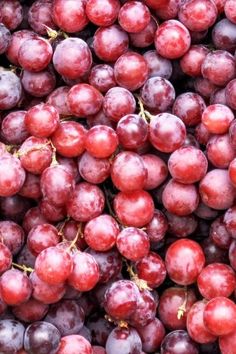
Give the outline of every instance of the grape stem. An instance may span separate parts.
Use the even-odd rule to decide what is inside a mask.
[[[108,315],[106,315],[104,316],[107,321],[113,323],[121,328],[125,328],[128,329],[128,324],[127,322],[123,320],[117,321],[113,319]]]
[[[82,233],[82,223],[80,223],[78,227],[78,229],[75,237],[68,248],[67,251],[69,251],[73,248],[76,248],[76,242],[78,241],[79,237]]]
[[[24,271],[25,272],[33,272],[34,270],[33,268],[25,266],[26,265],[20,265],[16,263],[12,262],[12,266],[13,266],[19,269]]]
[[[47,143],[43,144],[39,144],[28,149],[25,149],[27,150],[21,152],[17,151],[13,154],[14,156],[20,158],[18,157],[24,156],[24,155],[33,151],[37,151],[38,150],[40,151],[48,145],[51,145],[51,143],[49,140]]]
[[[63,231],[66,224],[70,219],[70,217],[67,217],[61,225],[58,231],[58,235],[61,236],[63,241],[66,241],[66,239],[65,239]]]
[[[185,287],[185,298],[183,304],[178,308],[177,317],[179,321],[184,315],[187,309],[186,308],[188,298],[188,294],[187,287]]]
[[[138,276],[133,270],[132,266],[128,264],[128,263],[125,259],[124,261],[127,267],[127,270],[130,276],[130,278],[138,287],[140,291],[147,290],[152,291],[152,288],[150,288],[145,280],[141,279],[138,278]]]

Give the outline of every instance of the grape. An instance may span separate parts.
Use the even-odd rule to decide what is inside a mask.
[[[235,151],[233,147],[230,142],[230,138],[228,134],[223,134],[225,135],[215,135],[210,138],[207,145],[207,155],[208,159],[215,167],[222,168],[227,168],[232,160],[234,159],[235,155]]]
[[[139,334],[142,341],[142,349],[149,353],[159,349],[162,341],[164,339],[165,335],[165,329],[161,321],[157,318],[155,318],[155,319],[145,326],[139,327],[137,328],[138,334]]]
[[[79,123],[72,121],[66,122],[61,122],[58,126],[51,138],[52,142],[56,149],[59,154],[65,157],[71,158],[72,157],[76,157],[82,154],[85,149],[85,145],[86,131],[83,126]]]
[[[70,112],[77,117],[81,118],[82,117],[95,114],[101,109],[103,100],[103,97],[99,91],[92,86],[87,84],[80,84],[73,86],[68,93],[67,98],[67,102]]]
[[[49,284],[56,285],[64,282],[68,278],[72,271],[73,266],[72,259],[69,253],[59,248],[55,247],[50,247],[45,249],[37,256],[35,264],[35,271],[38,277],[45,282]]]
[[[222,336],[219,339],[219,343],[220,349],[222,354],[233,354],[234,346],[235,348],[235,336],[236,332],[234,331],[230,333],[230,334]]]
[[[118,145],[118,140],[117,135],[113,129],[109,127],[101,125],[97,125],[97,126],[92,127],[88,132],[86,136],[85,147],[88,152],[93,156],[97,158],[106,158],[111,156],[115,151]]]
[[[1,129],[2,129],[1,133],[4,138],[11,144],[22,144],[29,136],[29,134],[26,127],[25,121],[26,111],[14,111],[16,112],[12,112],[5,116],[4,120],[3,118]]]
[[[16,318],[24,322],[32,322],[39,321],[43,318],[44,318],[48,311],[49,307],[49,306],[32,298],[31,297],[28,301],[20,305],[12,307],[12,311]]]
[[[203,317],[204,323],[206,327],[213,335],[218,336],[226,335],[231,332],[235,331],[236,325],[235,315],[236,313],[236,307],[234,302],[225,297],[221,296],[212,298],[208,303],[207,303],[203,313]]]
[[[46,199],[42,199],[39,204],[40,211],[45,218],[47,218],[48,221],[53,222],[60,221],[65,218],[66,214],[66,211],[65,206],[60,207],[56,206],[51,203]]]
[[[31,136],[25,140],[18,151],[20,157],[20,161],[23,168],[27,171],[34,174],[40,174],[51,164],[52,158],[52,149],[48,142],[47,138],[39,138]]]
[[[19,305],[25,302],[30,298],[32,291],[32,286],[30,281],[26,274],[16,269],[11,269],[9,270],[8,270],[1,276],[0,281],[0,289],[3,301],[7,304],[12,306],[15,305]]]
[[[150,241],[156,242],[160,241],[164,238],[166,233],[168,229],[168,222],[166,217],[165,216],[161,211],[156,209],[154,212],[154,215],[152,219],[146,226],[146,233],[148,234]]]
[[[52,14],[53,20],[57,26],[61,29],[66,32],[72,33],[80,31],[88,24],[88,19],[86,15],[85,8],[85,3],[81,0],[72,0],[67,4],[62,0],[54,0],[53,3]]]
[[[196,210],[199,202],[199,197],[197,189],[194,184],[186,184],[180,183],[172,179],[171,179],[164,188],[162,196],[162,201],[164,205],[168,212],[175,214],[179,216],[185,216],[190,214]]]
[[[1,275],[3,273],[11,267],[12,259],[12,255],[8,247],[6,246],[2,243],[0,243],[0,271]]]
[[[130,152],[126,151],[127,152],[122,152],[117,155],[112,164],[111,171],[111,176],[113,184],[120,190],[124,192],[128,192],[138,190],[143,188],[147,178],[147,171],[143,162],[140,156],[134,152]]]
[[[134,353],[141,353],[142,347],[142,343],[140,337],[135,329],[132,328],[128,329],[116,327],[110,334],[107,340],[106,345],[106,353],[109,354],[117,354],[121,353],[125,354]]]
[[[136,105],[135,100],[132,94],[127,89],[119,87],[113,87],[107,92],[104,98],[103,106],[103,110],[106,116],[111,119],[117,122],[123,117],[126,115],[131,114],[135,112]]]
[[[26,112],[24,123],[25,121],[25,126],[28,132],[35,137],[44,138],[48,137],[54,133],[59,124],[59,115],[57,111],[52,105],[42,103],[40,104],[35,106],[28,110],[27,114]]]
[[[49,42],[42,38],[37,38],[28,39],[20,46],[18,54],[18,59],[19,63],[23,69],[33,72],[37,72],[41,71],[47,67],[51,60],[53,52],[52,48]]]
[[[59,114],[65,116],[69,116],[70,114],[69,108],[67,102],[67,95],[69,91],[69,87],[65,86],[62,86],[57,88],[53,91],[51,93],[47,98],[47,103],[55,108]]]
[[[27,30],[21,30],[14,32],[12,35],[10,44],[6,52],[6,55],[8,59],[11,63],[15,65],[19,65],[18,58],[18,53],[21,46],[26,40],[31,39],[36,37],[36,35],[33,31]]]
[[[206,205],[210,207],[218,210],[222,210],[230,208],[233,204],[234,198],[234,194],[235,194],[233,186],[230,181],[227,170],[219,169],[214,169],[207,173],[200,183],[199,188],[200,195],[203,201]]]
[[[114,73],[116,82],[121,86],[131,91],[135,91],[142,86],[146,81],[148,77],[148,67],[145,59],[140,54],[130,51],[119,57],[114,66]],[[136,2],[140,5],[142,3]]]
[[[96,251],[90,248],[87,248],[86,251],[88,253],[94,258],[98,265],[99,269],[99,283],[106,283],[106,284],[112,279],[114,279],[118,277],[120,273],[122,266],[122,259],[120,253],[114,248],[110,250],[104,252],[98,251]]]
[[[227,132],[230,126],[230,125],[234,118],[233,112],[226,105],[218,104],[215,104],[208,106],[204,111],[202,115],[202,122],[206,127],[209,132],[215,134],[223,134]]]
[[[61,335],[64,336],[77,333],[82,329],[84,321],[84,312],[82,308],[76,301],[72,300],[63,300],[55,304],[50,306],[50,308],[44,320],[49,323],[55,326],[59,330]]]
[[[171,287],[164,290],[164,291],[160,297],[158,309],[158,315],[161,321],[166,328],[170,330],[178,330],[186,328],[186,322],[188,314],[193,305],[197,301],[195,292],[191,289],[186,289],[182,287]],[[182,316],[177,316],[180,310],[184,303],[185,305],[185,310]]]
[[[199,290],[203,297],[209,300],[219,296],[230,297],[235,287],[236,281],[235,275],[233,270],[229,266],[219,263],[212,263],[203,269],[199,276],[197,281]]]
[[[236,92],[236,80],[231,80],[227,85],[225,91],[226,102],[232,110],[236,108],[235,102]]]
[[[74,353],[78,352],[81,354],[92,354],[92,348],[90,344],[85,338],[80,335],[70,335],[62,338],[60,344],[57,354],[61,354]]]
[[[164,262],[161,257],[156,254],[152,252],[150,252],[150,253],[143,257],[142,259],[135,263],[135,267],[137,271],[138,277],[146,281],[149,287],[154,288],[156,288],[160,286],[164,281],[166,277],[166,268]]]
[[[201,77],[197,77],[194,83],[194,87],[195,91],[205,98],[210,98],[216,91],[218,87],[211,82],[207,79]]]
[[[98,251],[106,251],[112,248],[115,244],[117,237],[119,233],[119,226],[115,219],[112,216],[103,214],[93,219],[86,224],[84,231],[84,235],[86,242],[93,250]]]
[[[104,64],[100,64],[93,67],[90,72],[89,79],[89,84],[96,88],[96,89],[102,93],[106,93],[111,88],[116,86],[116,83],[114,74],[114,70],[110,65]]]
[[[3,197],[8,197],[12,196],[18,192],[19,192],[24,183],[26,175],[21,163],[17,158],[9,154],[5,154],[1,156],[0,157],[0,196]]]
[[[76,253],[75,253],[73,257],[73,268],[71,273],[68,278],[69,284],[79,291],[88,291],[94,288],[97,283],[98,283],[99,279],[99,268],[97,263],[95,259],[89,254],[85,252],[80,252],[80,251]]]
[[[48,95],[54,90],[56,83],[56,79],[55,74],[47,69],[40,72],[34,73],[24,70],[22,74],[21,82],[23,87],[25,91],[35,97],[43,97]]]
[[[39,207],[33,207],[26,212],[24,216],[23,225],[22,225],[24,229],[27,233],[35,226],[47,223],[47,219],[41,214]]]
[[[5,354],[16,354],[23,346],[24,331],[25,331],[24,327],[20,322],[13,320],[10,319],[0,320],[0,345],[1,349],[4,353]]]
[[[60,341],[61,337],[59,330],[53,325],[49,323],[41,321],[32,323],[28,326],[25,332],[24,339],[24,346],[25,350],[31,352],[32,354],[36,354],[56,353],[59,346]]]
[[[154,41],[157,52],[159,54],[165,58],[170,59],[176,59],[181,57],[189,50],[191,42],[190,34],[187,28],[180,22],[176,20],[169,20],[162,23],[159,27],[156,32]]]
[[[198,348],[195,342],[191,339],[186,331],[182,330],[177,330],[167,334],[161,344],[161,354],[169,354],[167,353],[176,354],[180,354],[180,350],[181,350],[181,354],[197,354],[199,353]]]
[[[53,64],[57,72],[61,75],[69,79],[78,79],[88,72],[90,70],[92,63],[92,59],[91,52],[86,42],[79,38],[67,38],[60,42],[57,46],[54,52],[53,57]],[[79,0],[76,2],[79,3],[83,1]]]
[[[195,216],[194,218],[194,214],[192,214],[185,216],[178,216],[168,212],[164,213],[166,214],[168,221],[169,229],[168,227],[168,232],[173,235],[180,238],[189,236],[190,235],[196,231],[198,224],[198,223]]]
[[[234,6],[234,2],[231,0],[227,0],[225,3],[224,9],[226,17],[227,17],[227,19],[235,24],[236,24],[236,11]]]
[[[116,241],[116,245],[119,252],[127,259],[133,261],[137,261],[144,258],[144,257],[148,255],[149,250],[150,246],[148,235],[143,231],[136,228],[130,227],[128,227],[121,231],[118,235]]]
[[[127,193],[123,192],[118,193],[114,200],[114,209],[119,219],[124,225],[129,226],[138,227],[142,227],[150,222],[154,214],[154,203],[152,197],[146,192],[141,190],[139,191],[135,191]]]
[[[131,319],[129,319],[129,323],[136,328],[139,327],[143,327],[147,325],[152,322],[155,318],[156,311],[158,303],[158,295],[147,290],[142,290],[138,299],[138,302],[136,311],[131,317]]]
[[[189,30],[198,32],[203,31],[211,27],[215,23],[217,16],[217,9],[214,3],[210,0],[188,0],[182,4],[180,7],[178,15],[180,20]]]
[[[173,19],[177,17],[180,5],[180,1],[178,0],[168,0],[168,1],[162,4],[161,5],[159,8],[157,8],[155,12],[158,18],[160,18],[164,20],[168,20]]]
[[[2,0],[1,5],[1,22],[10,30],[15,30],[21,23],[23,19],[23,9],[19,1],[17,0]]]
[[[121,55],[127,52],[129,44],[129,39],[128,35],[120,26],[116,25],[112,25],[105,27],[100,27],[95,33],[93,41],[93,45],[95,53],[98,58],[107,62],[113,62],[117,60]]]
[[[157,115],[151,120],[150,127],[150,141],[155,148],[162,152],[170,153],[181,147],[185,139],[186,135],[186,129],[184,124],[180,118],[169,113],[162,113]]]
[[[28,13],[28,21],[31,28],[36,32],[41,35],[45,35],[47,34],[47,30],[46,26],[52,29],[56,29],[56,25],[53,21],[52,16],[53,4],[49,1],[40,0],[36,0],[31,6]]]
[[[96,25],[99,26],[108,26],[113,24],[116,20],[118,16],[120,8],[120,4],[118,0],[103,0],[102,2],[99,0],[88,0],[86,4],[86,14],[90,21]]]
[[[107,321],[104,317],[101,317],[99,313],[94,313],[89,317],[87,325],[88,327],[91,331],[93,342],[95,342],[102,346],[105,346],[107,338],[110,333],[113,329],[114,327],[112,323]]]
[[[226,51],[218,50],[209,53],[205,58],[202,64],[201,69],[203,77],[207,79],[214,84],[220,86],[224,86],[231,80],[235,77],[235,68],[234,57]]]
[[[142,31],[135,33],[130,33],[129,36],[131,44],[135,47],[141,48],[145,48],[153,44],[156,30],[157,30],[157,25],[154,19],[152,17],[150,21],[148,24]]]
[[[88,221],[100,215],[104,209],[105,201],[104,195],[100,188],[87,182],[83,182],[76,185],[74,190],[72,194],[67,203],[67,211],[70,216],[77,221]]]
[[[147,26],[151,19],[150,13],[149,10],[146,5],[143,4],[137,1],[131,0],[133,1],[128,1],[127,3],[122,6],[119,12],[118,20],[121,27],[127,32],[136,33],[141,31]]]
[[[204,300],[200,301],[198,301],[194,303],[192,307],[189,310],[187,317],[187,329],[190,336],[195,342],[200,343],[211,343],[215,341],[216,340],[216,336],[215,336],[208,331],[204,323],[203,319],[203,315],[205,310],[206,304]]]
[[[135,313],[137,306],[138,302],[139,292],[138,287],[132,282],[128,280],[120,280],[115,282],[109,287],[105,293],[104,302],[104,307],[106,311],[111,317],[115,319],[122,320],[128,319],[131,315]]]
[[[11,34],[9,30],[1,23],[0,26],[0,54],[1,54],[5,53],[9,46],[11,41]]]
[[[183,285],[189,285],[195,282],[198,276],[202,270],[204,266],[205,262],[205,257],[202,249],[197,242],[187,239],[181,239],[171,244],[166,253],[165,261],[167,272],[169,276],[172,280],[178,284]]]
[[[120,144],[125,148],[129,150],[132,150],[137,148],[141,146],[147,141],[148,135],[148,124],[143,118],[136,114],[125,115],[118,123],[117,126],[116,131],[119,141]]]
[[[200,123],[201,123],[202,117],[203,112],[206,110],[206,105],[202,97],[199,95],[195,93],[190,92],[186,92],[178,96],[177,97],[173,105],[172,110],[173,115],[175,115],[183,120],[184,124],[188,126],[194,126]]]
[[[0,208],[1,206],[1,212],[3,216],[4,219],[8,219],[13,221],[16,222],[21,223],[25,214],[31,206],[31,203],[29,199],[20,196],[20,195],[16,194],[10,197],[5,197],[1,199]]]
[[[149,190],[156,188],[164,182],[167,177],[167,167],[165,163],[162,159],[155,155],[151,154],[145,154],[141,156],[145,167],[147,171],[147,178],[144,185],[144,189]]]
[[[167,80],[161,77],[153,77],[149,79],[148,79],[144,85],[141,90],[141,98],[145,106],[149,109],[157,110],[161,112],[164,112],[173,105],[175,98],[175,92],[174,88],[171,83]]]
[[[201,76],[202,73],[201,70],[202,65],[209,52],[208,48],[202,45],[192,45],[189,50],[180,60],[180,66],[181,68],[184,73],[190,76],[195,77]]]
[[[97,158],[93,156],[86,151],[86,153],[85,151],[79,160],[78,158],[78,164],[79,172],[82,178],[86,181],[93,184],[99,184],[103,182],[108,178],[110,174],[111,166],[110,162],[108,158]]]
[[[228,232],[224,223],[223,217],[220,217],[216,219],[215,220],[211,225],[211,227],[209,235],[212,239],[215,244],[219,247],[223,249],[229,249],[230,245],[232,241],[231,236]]]
[[[219,89],[212,93],[212,94],[210,98],[210,103],[213,104],[219,104],[226,105],[225,88],[220,88],[222,89]]]
[[[149,71],[149,78],[154,77],[161,77],[166,79],[170,79],[173,70],[171,61],[161,56],[154,50],[150,50],[150,51],[145,52],[143,56],[145,59],[147,63]]]
[[[213,29],[212,34],[212,39],[214,46],[218,49],[224,50],[228,50],[230,51],[236,49],[236,43],[235,24],[234,24],[227,19],[222,19],[221,21],[217,22]]]
[[[199,149],[195,148],[191,146],[186,146],[188,147],[183,147],[176,150],[172,153],[168,161],[168,168],[171,175],[176,181],[181,183],[188,184],[194,183],[199,181],[205,176],[207,172],[208,164],[207,160],[203,152]],[[210,139],[209,143],[212,140]]]
[[[40,181],[40,186],[43,196],[44,197],[55,206],[62,206],[68,201],[74,190],[75,186],[73,175],[68,172],[63,166],[59,165],[54,165],[56,166],[51,166],[44,170],[41,176]]]
[[[16,106],[20,99],[22,94],[22,88],[20,80],[13,72],[1,70],[0,73],[0,109],[3,110],[7,110],[12,108]]]
[[[50,224],[43,224],[34,227],[31,229],[27,237],[27,244],[28,248],[33,255],[36,256],[42,251],[47,248],[50,247],[56,246],[60,241],[60,237],[56,228]]]
[[[31,273],[30,278],[32,285],[33,289],[32,296],[35,299],[45,304],[50,304],[55,303],[61,300],[63,297],[66,291],[66,286],[62,283],[54,285],[50,284],[47,283],[43,281],[37,276],[36,272],[32,272],[34,273]]]

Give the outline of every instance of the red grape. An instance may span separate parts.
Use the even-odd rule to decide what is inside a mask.
[[[92,59],[91,52],[86,42],[79,38],[67,38],[59,43],[56,48],[54,52],[53,59],[53,64],[56,71],[61,75],[69,79],[78,79],[84,75],[90,70],[92,63]],[[82,0],[77,0],[78,3],[82,2]]]
[[[235,331],[236,327],[236,306],[234,302],[225,297],[215,297],[206,304],[203,315],[204,323],[206,327],[213,335],[217,336],[221,336],[229,334],[231,332]]]
[[[68,252],[57,247],[50,247],[45,249],[37,256],[35,264],[35,271],[38,277],[43,281],[49,284],[56,285],[64,282],[68,278],[72,271],[73,265],[72,258]]]
[[[77,32],[82,30],[88,23],[88,19],[85,12],[85,5],[84,1],[80,0],[71,0],[68,4],[63,1],[65,0],[54,0],[53,3],[52,13],[53,19],[57,26],[64,31],[71,33]]]
[[[120,8],[120,4],[118,0],[90,0],[86,1],[86,14],[91,22],[98,26],[108,26],[113,24],[116,20],[117,19]]]
[[[187,316],[187,329],[190,336],[195,342],[200,343],[210,343],[215,341],[216,340],[216,336],[215,336],[208,331],[204,323],[203,319],[203,315],[205,310],[206,304],[204,300],[200,301],[198,301],[194,303],[192,307],[190,309]]]
[[[152,198],[149,193],[141,190],[139,191],[135,191],[127,193],[121,192],[117,194],[114,200],[114,209],[119,219],[124,225],[136,227],[142,227],[150,222],[154,214],[154,203]]]
[[[190,34],[187,28],[180,22],[176,20],[169,20],[162,23],[159,27],[156,32],[155,39],[154,41],[156,49],[159,54],[165,58],[172,59],[176,59],[181,57],[189,50],[191,43],[191,39]]]
[[[187,239],[181,239],[171,244],[166,253],[165,261],[168,275],[172,280],[178,284],[183,285],[189,285],[195,282],[198,276],[202,270],[204,266],[205,262],[205,257],[202,249],[197,242]]]
[[[147,63],[143,56],[137,53],[129,51],[121,56],[119,58],[116,62],[114,66],[114,73],[116,82],[121,86],[131,91],[135,91],[142,86],[146,81],[148,77],[148,68]]]
[[[203,201],[206,205],[210,207],[218,210],[222,210],[230,208],[233,204],[234,198],[235,193],[234,188],[230,181],[227,170],[219,169],[214,169],[207,173],[200,183],[199,188],[200,195]]]
[[[138,1],[132,0],[130,0],[125,3],[121,8],[119,12],[118,20],[121,27],[127,32],[136,33],[141,31],[147,26],[151,19],[150,13],[148,7],[144,4]]]

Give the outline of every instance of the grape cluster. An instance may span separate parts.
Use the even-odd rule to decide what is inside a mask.
[[[0,354],[236,354],[236,68],[236,0],[0,0]]]

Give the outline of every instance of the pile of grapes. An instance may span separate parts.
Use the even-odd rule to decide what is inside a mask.
[[[235,61],[236,39],[236,0],[0,0],[0,305],[0,354],[236,354],[236,65]]]

